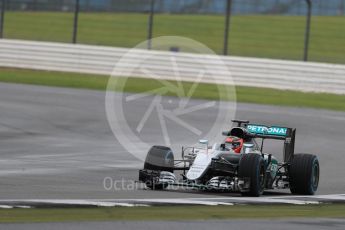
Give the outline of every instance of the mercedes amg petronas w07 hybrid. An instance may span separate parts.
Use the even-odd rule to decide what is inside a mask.
[[[176,160],[172,151],[169,147],[161,146],[152,146],[148,153],[144,165],[144,169],[139,171],[139,180],[147,185],[148,188],[155,190],[167,189],[170,186],[181,186],[203,190],[208,190],[237,192],[247,196],[260,196],[265,190],[278,189],[289,189],[294,194],[313,195],[316,191],[318,187],[319,177],[319,162],[317,156],[310,154],[298,154],[294,153],[296,129],[277,126],[269,126],[257,124],[252,124],[248,121],[238,120],[233,120],[235,126],[229,130],[222,133],[226,138],[220,143],[216,143],[210,146],[207,140],[200,140],[199,146],[187,147],[182,147],[182,159]],[[283,146],[283,161],[279,162],[273,153],[268,153],[264,152],[264,140],[268,139],[281,141]],[[180,176],[175,172],[179,172]]]

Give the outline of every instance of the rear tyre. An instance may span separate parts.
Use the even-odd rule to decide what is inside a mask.
[[[167,171],[173,173],[174,165],[174,156],[172,151],[169,147],[161,146],[152,146],[147,155],[144,164],[144,169],[147,170],[151,170],[160,172],[161,171]],[[165,188],[169,185],[165,184],[157,184],[152,181],[146,181],[145,183],[148,188],[155,190],[160,190]]]
[[[289,176],[290,190],[293,194],[308,195],[314,195],[318,187],[320,170],[319,163],[317,156],[310,154],[295,154],[290,166],[289,171]]]
[[[244,196],[259,196],[263,193],[264,189],[265,179],[265,173],[264,160],[262,156],[258,154],[252,153],[248,153],[250,154],[244,154],[241,158],[239,164],[239,168],[238,175],[239,173],[239,178],[249,179],[250,181],[250,187],[249,191],[244,192],[240,193]]]

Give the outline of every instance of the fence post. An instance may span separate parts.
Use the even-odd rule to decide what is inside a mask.
[[[226,11],[225,20],[224,37],[224,42],[223,51],[223,55],[227,55],[228,53],[228,41],[230,26],[230,20],[232,4],[232,0],[226,0]]]
[[[4,36],[3,29],[4,31],[4,22],[5,8],[6,4],[5,3],[6,0],[1,0],[1,4],[0,19],[0,38],[3,38]]]
[[[312,9],[312,1],[310,0],[306,0],[307,6],[307,13],[306,26],[305,33],[304,50],[304,55],[303,59],[304,61],[308,61],[309,42],[310,32],[311,17]]]
[[[154,12],[155,0],[151,0],[150,3],[150,10],[148,24],[147,41],[148,39],[147,48],[149,51],[152,47],[152,40],[151,42],[153,31],[153,26]]]
[[[79,0],[75,0],[75,6],[74,17],[73,32],[72,43],[77,43],[77,37],[78,27],[78,23],[79,7]]]

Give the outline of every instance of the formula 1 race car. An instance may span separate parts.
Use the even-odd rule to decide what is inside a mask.
[[[182,147],[182,160],[174,160],[174,155],[172,151],[169,147],[161,146],[152,146],[148,153],[144,165],[144,169],[139,171],[139,180],[147,185],[148,188],[155,190],[165,189],[169,186],[180,186],[205,190],[227,191],[232,192],[239,192],[243,195],[248,196],[260,196],[264,190],[277,189],[289,189],[294,194],[313,195],[316,191],[318,187],[319,177],[319,162],[317,156],[310,154],[295,154],[294,152],[296,129],[284,127],[274,126],[269,127],[264,125],[250,124],[249,121],[237,120],[233,120],[235,126],[228,131],[222,132],[226,139],[220,144],[217,143],[210,147],[207,140],[199,140],[200,146],[196,147]],[[263,152],[264,139],[282,140],[284,145],[283,152],[283,162],[278,162],[277,158],[271,154]],[[181,171],[181,179],[178,180],[174,172]]]

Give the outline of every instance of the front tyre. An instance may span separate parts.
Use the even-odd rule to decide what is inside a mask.
[[[145,161],[144,165],[144,169],[152,170],[163,171],[173,172],[174,164],[174,156],[172,151],[169,147],[161,146],[152,146],[147,155]]]
[[[243,192],[241,192],[243,196],[259,196],[263,193],[265,181],[265,172],[264,161],[263,157],[259,154],[254,153],[250,153],[248,154],[244,154],[241,158],[239,164],[239,170],[238,172],[239,178],[245,179],[245,180],[249,179],[250,183],[249,191]]]
[[[174,165],[174,156],[172,151],[169,147],[161,146],[152,146],[147,155],[145,161],[144,166],[144,170],[149,170],[156,171],[157,175],[158,177],[161,171],[165,171],[173,173]],[[146,180],[145,183],[147,187],[153,190],[161,190],[167,187],[168,186],[167,184],[155,183],[155,182],[151,180]]]
[[[308,195],[314,195],[318,187],[320,170],[319,163],[317,156],[310,154],[295,154],[290,166],[289,170],[290,190],[293,194]]]

